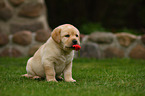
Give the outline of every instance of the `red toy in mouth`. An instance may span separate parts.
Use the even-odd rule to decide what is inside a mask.
[[[76,51],[80,50],[81,46],[79,45],[74,45],[71,47],[75,48]]]

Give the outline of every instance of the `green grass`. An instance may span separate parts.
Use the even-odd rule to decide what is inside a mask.
[[[70,83],[62,81],[57,83],[53,82],[48,82],[45,80],[40,81],[36,80],[32,80],[25,78],[21,77],[22,74],[26,73],[25,69],[26,63],[28,58],[0,58],[0,96],[144,96],[145,94],[145,60],[122,59],[107,59],[103,60],[87,59],[75,59],[73,65],[73,78],[77,80],[77,82],[75,83]]]

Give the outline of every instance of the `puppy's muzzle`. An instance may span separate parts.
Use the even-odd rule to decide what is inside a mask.
[[[77,40],[73,39],[75,40],[72,40],[73,45],[76,45],[78,43]]]

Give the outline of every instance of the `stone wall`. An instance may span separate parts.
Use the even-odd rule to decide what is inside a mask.
[[[7,57],[5,56],[13,57],[32,56],[35,52],[50,36],[51,31],[47,23],[46,16],[46,10],[44,0],[0,0],[0,57]],[[107,32],[95,32],[91,34],[86,36],[81,35],[82,39],[82,43],[81,45],[82,47],[80,51],[80,55],[79,57],[77,51],[75,57],[96,58],[96,59],[109,58],[130,58],[141,59],[145,59],[145,35],[141,36],[136,36],[131,34],[125,33],[121,33],[115,34]]]
[[[84,36],[82,35],[81,47],[82,47],[79,53],[77,52],[76,51],[75,57],[78,58],[82,57],[85,58],[94,58],[98,59],[109,58],[128,58],[141,59],[145,59],[145,35],[141,36],[137,36],[127,33],[120,33],[116,34],[105,32],[96,32],[89,35]],[[50,36],[51,32],[49,30],[49,32],[43,29],[35,32],[27,31],[23,31],[12,34],[8,36],[3,34],[0,34],[0,56],[3,57],[7,56],[12,57],[13,57],[32,56],[41,45],[47,41],[47,40]]]
[[[127,33],[124,32],[115,34],[107,32],[95,32],[91,34],[83,37],[82,43],[82,47],[80,51],[80,56],[75,56],[77,57],[94,58],[100,59],[103,58],[128,58],[141,59],[145,59],[145,35],[141,36],[137,36]]]
[[[17,57],[28,56],[32,56],[35,52],[43,43],[47,41],[47,40],[50,36],[50,32],[47,31],[43,29],[42,29],[40,30],[39,30],[35,32],[32,33],[31,31],[24,31],[18,32],[8,36],[3,34],[0,34],[0,56],[5,57]]]
[[[0,33],[9,34],[13,34],[20,31],[27,30],[34,32],[40,29],[49,29],[46,18],[46,10],[44,0],[0,0]]]
[[[0,0],[0,56],[12,56],[16,57],[23,56],[27,56],[32,54],[32,51],[36,50],[36,47],[38,47],[38,45],[44,43],[49,36],[50,34],[50,29],[47,22],[46,16],[46,7],[44,1],[45,0]],[[39,34],[39,39],[38,37]]]

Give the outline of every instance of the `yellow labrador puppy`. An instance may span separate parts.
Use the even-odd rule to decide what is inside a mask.
[[[57,81],[57,79],[62,79],[61,75],[63,72],[64,76],[64,80],[68,82],[75,82],[77,81],[72,78],[72,62],[74,54],[74,49],[72,46],[77,44],[80,45],[80,35],[79,30],[72,25],[68,24],[64,24],[64,25],[59,26],[52,31],[51,36],[44,45],[41,46],[34,55],[34,56],[29,59],[27,63],[26,69],[28,74],[22,75],[26,77],[35,79],[36,78],[45,78],[46,76],[47,81]]]

